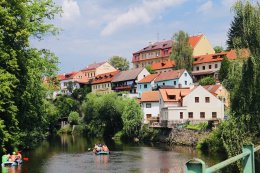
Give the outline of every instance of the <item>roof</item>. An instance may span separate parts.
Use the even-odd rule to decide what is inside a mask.
[[[121,71],[113,71],[115,72],[111,72],[98,75],[93,79],[92,84],[96,84],[110,82],[114,79],[113,78]]]
[[[222,61],[225,55],[229,60],[237,59],[235,58],[237,58],[237,54],[243,58],[249,57],[249,53],[250,54],[248,50],[246,49],[242,49],[240,50],[231,50],[227,52],[223,52],[219,53],[211,54],[196,56],[194,57],[194,61],[193,63],[194,65],[199,64],[205,63],[214,62]]]
[[[107,62],[101,62],[99,63],[94,63],[89,65],[80,71],[96,70],[95,69],[97,68]]]
[[[159,98],[160,100],[159,95],[159,91],[144,91],[142,94],[141,98],[141,102],[159,102]]]
[[[177,70],[165,72],[160,73],[160,74],[155,80],[155,82],[163,81],[168,80],[177,79],[187,70],[183,69],[179,69],[181,70]]]
[[[182,100],[182,98],[189,94],[191,92],[190,88],[175,88],[173,89],[161,89],[159,90],[161,95],[164,102],[178,102]]]
[[[189,39],[189,43],[193,49],[195,47],[202,37],[204,35],[200,34],[195,36],[190,36]]]
[[[133,53],[133,54],[137,54],[139,53],[148,51],[161,49],[172,48],[173,42],[172,40],[163,40],[165,41],[161,41],[153,43],[138,51]],[[192,48],[194,48],[199,41],[203,35],[204,34],[200,34],[195,36],[190,36],[189,38],[189,42]]]
[[[135,68],[137,69],[133,69],[125,71],[121,71],[112,81],[113,82],[126,81],[131,80],[135,80],[144,68]]]
[[[170,60],[167,61],[155,63],[154,62],[151,66],[152,70],[156,70],[165,69],[172,68],[176,65],[174,61]]]
[[[74,71],[73,72],[62,74],[57,75],[58,80],[60,81],[64,80],[73,79],[73,77],[79,72]]]
[[[66,79],[65,78],[65,74],[59,74],[56,76],[59,81]]]
[[[155,73],[157,74],[151,74],[145,77],[140,81],[137,83],[149,83],[153,81],[156,77],[160,75],[161,74]]]
[[[216,96],[216,92],[221,86],[221,84],[218,84],[214,85],[210,85],[202,86],[211,93]]]

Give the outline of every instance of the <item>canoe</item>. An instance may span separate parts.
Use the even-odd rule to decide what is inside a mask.
[[[17,161],[19,162],[5,162],[1,164],[2,167],[9,166],[16,166],[22,164],[22,160]]]
[[[110,152],[108,151],[99,151],[101,152],[97,152],[94,154],[99,155],[109,155]]]

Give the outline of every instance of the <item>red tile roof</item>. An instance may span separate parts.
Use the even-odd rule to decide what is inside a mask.
[[[161,95],[164,102],[178,102],[182,100],[182,98],[189,94],[191,92],[190,88],[175,88],[173,89],[161,89],[159,90]]]
[[[152,70],[156,70],[165,69],[172,68],[176,65],[174,61],[170,60],[163,62],[153,63],[151,66]]]
[[[214,62],[222,61],[225,55],[229,60],[232,60],[237,58],[237,53],[243,58],[249,57],[249,53],[250,54],[248,50],[246,49],[242,49],[238,51],[236,50],[231,50],[227,52],[224,52],[212,54],[202,55],[194,57],[194,59],[195,59],[193,63],[194,65],[199,64],[205,63]]]
[[[65,74],[59,74],[56,76],[59,81],[66,79],[65,78]]]
[[[204,35],[200,34],[195,36],[190,36],[189,39],[189,43],[193,49],[195,47],[202,37]]]
[[[102,74],[96,76],[92,82],[92,84],[97,84],[111,82],[113,79],[120,71],[113,71],[115,72],[111,72]]]
[[[166,72],[164,72],[160,73],[160,74],[155,80],[155,82],[168,80],[177,79],[184,73],[185,69],[179,69],[181,70],[177,70]]]
[[[159,74],[151,74],[147,76],[137,83],[149,83],[153,81]]]
[[[221,84],[217,84],[215,85],[209,85],[203,86],[203,87],[215,96],[217,95],[216,92],[221,86]]]
[[[79,72],[74,72],[76,71],[73,72],[62,74],[57,75],[57,77],[59,81],[64,80],[73,79],[73,77]]]
[[[159,91],[144,91],[142,94],[141,98],[141,102],[159,102]]]
[[[94,63],[89,65],[80,71],[96,70],[95,69],[97,68],[107,62],[101,62],[99,63]]]

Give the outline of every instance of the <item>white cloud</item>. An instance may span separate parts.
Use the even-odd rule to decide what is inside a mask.
[[[213,2],[211,0],[209,1],[208,1],[203,4],[198,8],[197,12],[206,13],[210,11],[213,7]]]
[[[183,3],[186,0],[143,0],[142,4],[137,7],[130,8],[127,12],[121,14],[115,17],[115,19],[109,22],[102,31],[101,34],[103,36],[107,36],[112,34],[121,28],[124,27],[131,25],[137,24],[148,23],[150,22],[165,9],[169,7]]]
[[[62,6],[63,12],[62,16],[64,20],[70,20],[74,19],[79,16],[80,16],[80,9],[78,4],[77,1],[73,0],[63,0]]]

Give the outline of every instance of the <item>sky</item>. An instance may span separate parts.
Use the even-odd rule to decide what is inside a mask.
[[[132,57],[132,53],[137,51],[145,47],[151,42],[153,42],[172,39],[173,34],[181,30],[185,31],[190,35],[204,34],[213,46],[219,46],[226,47],[227,34],[233,15],[231,8],[235,0],[54,0],[54,2],[62,7],[63,11],[62,16],[56,16],[55,20],[50,21],[63,30],[56,36],[48,36],[43,40],[32,40],[32,47],[49,49],[59,57],[59,73],[64,73],[81,70],[89,64],[97,62],[107,61],[111,57],[115,55],[125,57],[131,62]]]

